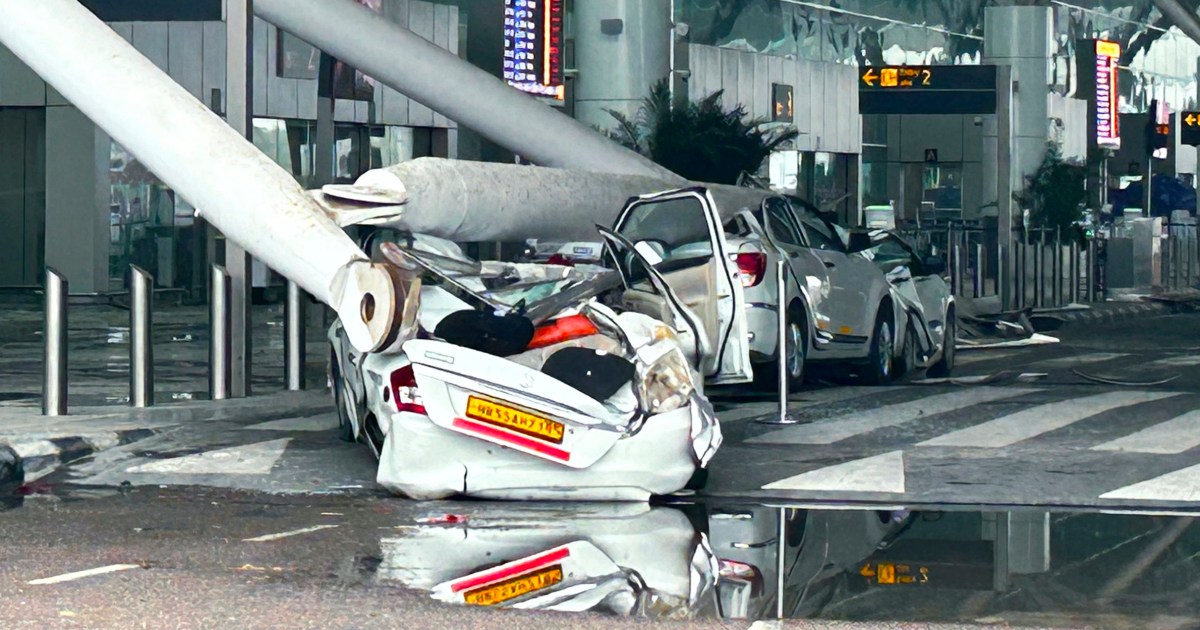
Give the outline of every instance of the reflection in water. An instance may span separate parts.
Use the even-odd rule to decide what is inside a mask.
[[[432,598],[448,603],[576,612],[592,610],[642,617],[720,617],[725,619],[814,618],[872,622],[899,621],[1183,628],[1200,624],[1200,528],[1193,517],[1021,511],[949,511],[776,509],[761,506],[699,504],[669,507],[637,505],[535,505],[448,503],[448,510],[402,525],[382,540],[377,579],[429,592]]]

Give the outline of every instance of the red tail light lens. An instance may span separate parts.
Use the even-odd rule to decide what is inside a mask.
[[[398,411],[417,413],[427,415],[427,411],[417,390],[417,384],[412,366],[408,365],[392,372],[390,382],[392,396]]]
[[[576,264],[573,259],[564,255],[556,253],[549,257],[546,264],[572,267]]]
[[[593,335],[599,332],[595,325],[584,315],[571,315],[554,320],[537,327],[533,337],[528,346],[529,350],[545,347],[573,339]]]
[[[763,253],[737,253],[735,259],[742,281],[743,287],[747,288],[756,286],[762,282],[765,276],[767,264],[767,256]]]

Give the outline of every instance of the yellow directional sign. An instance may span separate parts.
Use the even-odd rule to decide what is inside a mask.
[[[860,114],[986,114],[995,112],[996,66],[964,66],[946,65],[926,66],[891,65],[887,66],[864,66],[859,68]]]
[[[1182,125],[1180,125],[1180,140],[1181,144],[1193,146],[1200,146],[1200,111],[1184,111],[1179,114]]]

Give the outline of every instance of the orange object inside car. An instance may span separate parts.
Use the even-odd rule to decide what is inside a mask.
[[[533,337],[528,346],[529,350],[545,347],[566,341],[596,334],[599,332],[595,325],[584,315],[571,315],[548,322],[536,328]]]

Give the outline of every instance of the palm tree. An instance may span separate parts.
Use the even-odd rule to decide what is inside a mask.
[[[664,80],[654,85],[633,119],[615,111],[607,110],[617,123],[617,128],[607,134],[617,142],[648,157],[664,167],[689,180],[711,183],[736,185],[743,173],[755,173],[770,154],[784,143],[795,139],[799,133],[793,128],[765,130],[766,119],[749,119],[745,107],[740,105],[727,112],[721,106],[722,91],[718,91],[698,101],[690,101],[678,107],[672,107],[668,82]]]

